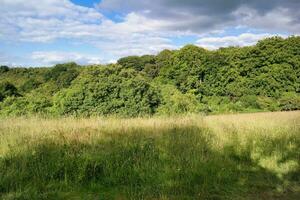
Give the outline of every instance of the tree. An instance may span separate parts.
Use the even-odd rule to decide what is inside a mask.
[[[155,64],[155,57],[151,55],[145,55],[140,57],[138,56],[130,56],[119,59],[117,63],[123,67],[126,68],[132,68],[138,71],[142,71],[148,63],[149,64]]]
[[[76,68],[80,67],[75,63],[71,62],[72,63],[58,64],[54,66],[54,67],[49,70],[49,72],[44,75],[45,82],[46,81],[54,81],[59,88],[65,88],[69,86],[70,86],[71,82],[79,75],[78,69]]]
[[[268,111],[285,110],[299,110],[300,76],[300,36],[294,36],[287,38],[274,37],[262,40],[255,45],[247,47],[228,47],[210,51],[194,45],[188,45],[178,50],[164,50],[156,55],[130,56],[119,59],[117,64],[102,65],[80,67],[75,63],[58,64],[50,68],[9,68],[5,66],[0,67],[0,90],[1,110],[10,113],[24,114],[29,113],[48,113],[52,111],[59,115],[77,115],[81,116],[100,115],[136,116],[159,114],[174,114],[190,112],[213,112],[217,113],[262,110]]]
[[[156,109],[160,103],[158,91],[153,87],[150,84],[147,80],[136,71],[132,69],[124,69],[121,67],[104,67],[102,68],[94,68],[86,69],[84,74],[81,75],[71,87],[62,91],[55,97],[55,101],[54,103],[56,111],[61,114],[82,115],[88,116],[93,115],[114,115],[129,116],[150,115],[154,114]]]
[[[42,83],[35,79],[32,78],[28,80],[20,87],[20,90],[26,93],[37,88],[38,88],[38,86],[42,84]]]
[[[4,73],[9,71],[9,67],[7,66],[0,66],[0,73]]]
[[[287,111],[298,110],[300,109],[300,95],[295,93],[290,92],[288,93],[284,93],[282,97],[281,97],[279,101],[281,110]]]
[[[19,94],[16,87],[12,84],[8,82],[5,82],[0,84],[0,101],[3,101],[6,97],[13,96],[19,96]]]

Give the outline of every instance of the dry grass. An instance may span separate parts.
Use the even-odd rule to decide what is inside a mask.
[[[111,184],[107,189],[110,195],[120,195],[112,189],[116,186],[125,187],[124,191],[129,199],[133,197],[137,199],[154,196],[159,199],[173,199],[172,194],[178,192],[177,198],[213,198],[215,194],[222,199],[248,199],[262,197],[266,199],[283,198],[292,198],[300,193],[299,178],[300,162],[300,111],[296,112],[283,112],[209,116],[191,115],[172,117],[139,118],[129,119],[105,118],[73,118],[45,119],[37,117],[3,118],[0,121],[0,170],[5,170],[1,175],[6,178],[0,183],[0,199],[1,197],[1,187],[5,188],[4,199],[14,199],[19,191],[21,196],[26,195],[38,197],[37,193],[42,191],[46,194],[50,194],[48,189],[41,190],[36,184],[48,187],[49,177],[47,171],[55,177],[59,174],[66,174],[58,180],[51,178],[57,186],[55,195],[77,195],[77,188],[74,192],[68,190],[69,184],[65,177],[72,177],[77,183],[76,187],[83,188],[82,184],[87,185],[94,181],[101,187]],[[90,171],[90,165],[102,166],[106,173],[101,175],[108,178],[106,183],[102,178],[94,179],[103,170],[97,171]],[[143,190],[136,190],[132,185],[142,180],[140,183]],[[31,190],[38,192],[32,195],[25,189],[29,183]],[[119,185],[122,180],[130,180],[127,185]],[[51,199],[63,199],[65,198],[56,196]],[[31,181],[27,178],[32,176],[36,177]],[[96,194],[104,191],[98,188]],[[192,185],[198,186],[191,190]],[[286,196],[287,190],[291,195]],[[161,194],[156,194],[157,189]],[[11,194],[13,198],[7,198]],[[155,188],[161,184],[159,189]]]
[[[223,145],[225,141],[226,142],[230,142],[230,141],[234,135],[240,142],[246,142],[249,138],[267,136],[272,138],[281,137],[283,133],[290,135],[296,135],[300,138],[300,111],[295,111],[293,112],[273,112],[244,114],[218,115],[208,116],[204,118],[204,122],[208,128],[212,129],[214,134],[218,137],[218,141],[219,145]]]
[[[104,133],[111,132],[126,133],[131,130],[135,129],[148,129],[153,134],[159,133],[163,130],[169,129],[173,127],[190,126],[196,126],[200,128],[206,128],[211,129],[218,139],[214,141],[215,145],[220,147],[230,138],[234,132],[240,139],[247,140],[247,136],[253,136],[253,134],[275,136],[283,132],[287,132],[292,129],[299,129],[300,125],[300,111],[294,112],[276,112],[243,114],[221,115],[204,116],[198,115],[190,115],[175,117],[134,118],[132,119],[105,118],[98,117],[90,118],[74,118],[70,117],[64,118],[49,118],[45,119],[36,117],[3,118],[0,122],[0,155],[7,151],[8,146],[13,146],[19,140],[29,137],[33,140],[45,138],[62,138],[70,140],[76,140],[89,142],[96,138],[100,138]],[[295,131],[289,131],[293,134],[295,134]]]
[[[264,129],[288,128],[294,126],[300,126],[300,111],[296,111],[292,112],[274,112],[256,113],[244,114],[218,115],[214,115],[205,117],[205,122],[207,122],[210,127],[214,128],[221,129],[221,133],[223,127],[229,126],[233,126],[237,128],[254,129],[260,128]]]

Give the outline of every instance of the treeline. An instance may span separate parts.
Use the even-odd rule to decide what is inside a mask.
[[[159,115],[169,115],[185,113],[214,113],[295,110],[300,109],[300,36],[293,36],[286,39],[275,37],[261,40],[254,46],[221,48],[214,51],[209,51],[193,45],[188,45],[178,50],[164,50],[157,55],[131,56],[119,59],[117,64],[90,66],[80,66],[74,63],[59,64],[50,68],[9,68],[5,66],[0,66],[0,115],[28,115],[35,114],[60,116],[61,115],[91,116],[96,115],[138,116]]]

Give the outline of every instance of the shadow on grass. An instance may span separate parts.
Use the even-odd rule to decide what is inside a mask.
[[[299,176],[299,155],[300,143],[299,138],[284,136],[280,138],[257,138],[247,141],[247,145],[241,146],[238,141],[233,139],[231,143],[219,150],[213,148],[213,137],[208,130],[191,126],[187,127],[173,127],[154,134],[152,130],[144,129],[130,130],[126,133],[119,133],[107,134],[105,139],[96,140],[91,143],[85,143],[76,141],[42,140],[31,146],[19,147],[23,150],[11,150],[10,154],[0,158],[0,199],[151,199],[255,199],[260,198],[267,199],[286,198],[294,199],[298,196],[297,189],[300,183]],[[293,168],[281,174],[277,171],[263,166],[261,159],[271,157],[275,153],[281,154],[281,158],[275,161],[277,165],[293,162]],[[254,152],[259,156],[253,157]]]

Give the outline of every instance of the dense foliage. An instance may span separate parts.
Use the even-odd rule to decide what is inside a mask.
[[[5,66],[0,66],[0,114],[5,115],[35,114],[56,115],[75,115],[80,116],[101,115],[140,116],[158,114],[178,114],[192,112],[242,112],[257,111],[300,110],[300,37],[293,36],[286,39],[275,37],[261,40],[254,46],[221,48],[212,52],[193,45],[188,45],[179,50],[164,50],[157,55],[131,56],[120,59],[116,64],[82,67],[74,63],[59,64],[51,68],[9,68]]]

